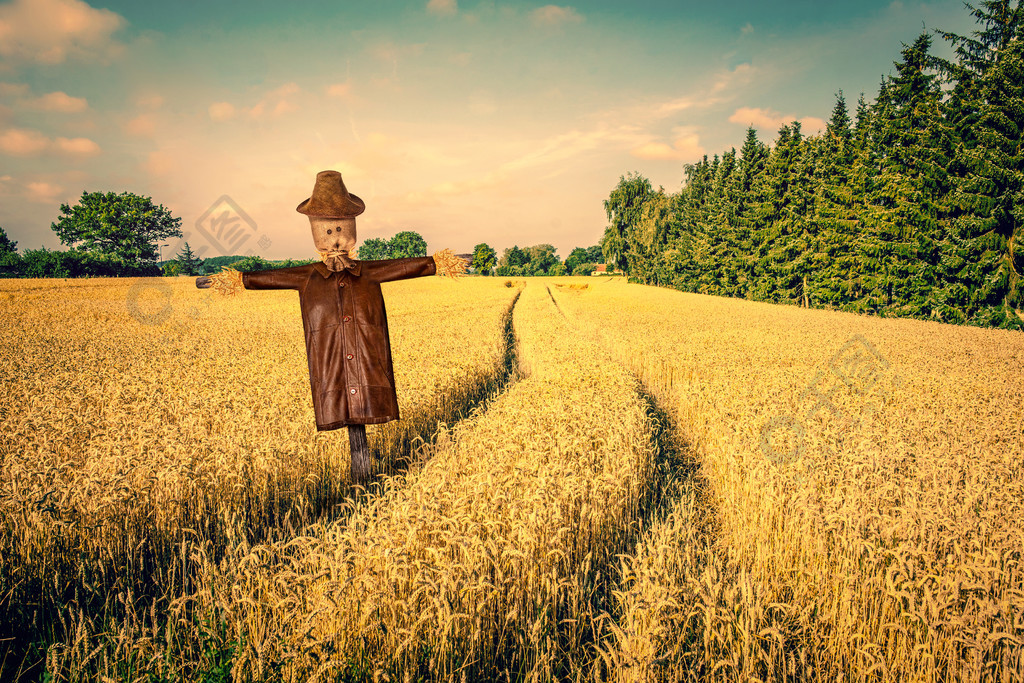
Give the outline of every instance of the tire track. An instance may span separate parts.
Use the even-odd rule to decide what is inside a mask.
[[[645,379],[622,361],[614,361],[635,380],[637,393],[646,406],[652,425],[649,437],[657,455],[645,498],[640,501],[641,512],[638,518],[638,527],[620,557],[620,567],[608,567],[609,580],[604,589],[607,597],[602,606],[608,618],[594,662],[595,674],[603,678],[641,681],[657,679],[663,652],[650,650],[643,656],[622,657],[622,649],[632,656],[650,646],[649,642],[635,643],[630,641],[635,630],[623,608],[624,598],[634,587],[623,582],[624,576],[630,576],[632,582],[643,561],[637,552],[663,541],[674,519],[694,520],[688,530],[688,541],[710,550],[718,534],[717,515],[709,493],[709,485],[701,471],[701,458],[698,445],[688,436],[674,417],[666,396],[659,397]],[[595,344],[614,357],[614,351],[604,337],[587,328],[574,316],[570,316],[547,287],[553,305],[570,326],[580,334],[595,339]],[[627,646],[616,651],[615,643]]]

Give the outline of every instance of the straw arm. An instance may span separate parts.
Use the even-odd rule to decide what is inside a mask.
[[[440,276],[446,276],[454,278],[464,275],[469,264],[467,260],[459,257],[450,249],[446,249],[433,253],[432,257],[436,266],[436,274]]]

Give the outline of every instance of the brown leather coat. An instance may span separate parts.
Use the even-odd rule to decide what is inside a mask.
[[[376,424],[398,419],[399,415],[385,307],[379,283],[436,274],[436,267],[432,257],[372,261],[356,261],[351,270],[332,272],[323,263],[243,273],[242,282],[246,289],[296,289],[299,293],[316,424],[319,431],[335,429],[351,424]]]

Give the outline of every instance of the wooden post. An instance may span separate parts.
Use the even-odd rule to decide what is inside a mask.
[[[353,484],[364,484],[370,479],[372,464],[367,441],[365,425],[353,424],[347,427],[349,436],[351,457],[351,476]]]

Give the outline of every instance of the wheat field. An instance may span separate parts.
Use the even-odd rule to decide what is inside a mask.
[[[404,680],[613,681],[1024,681],[1024,576],[1021,569],[1024,432],[1024,337],[1016,333],[776,306],[637,286],[615,278],[417,279],[384,285],[402,420],[367,430],[382,476],[366,490],[350,486],[346,431],[315,432],[297,295],[292,292],[246,292],[218,297],[184,279],[3,281],[0,332],[0,680],[218,681]]]

